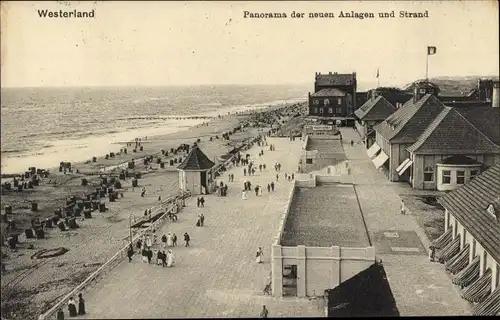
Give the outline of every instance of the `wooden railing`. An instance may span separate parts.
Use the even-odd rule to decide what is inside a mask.
[[[39,320],[49,319],[56,314],[56,312],[64,306],[68,302],[69,298],[74,296],[98,281],[99,277],[103,275],[107,271],[109,271],[115,267],[121,262],[122,262],[127,255],[127,253],[130,243],[128,243],[111,258],[69,293],[50,309],[46,312],[39,316]],[[141,237],[152,230],[156,230],[165,219],[173,208],[178,205],[176,201],[167,208],[167,209],[163,215],[162,215],[148,227],[134,236],[132,242],[134,243]],[[185,192],[182,196],[176,197],[174,200],[183,200],[191,196],[190,192]],[[153,208],[155,213],[158,210],[162,210],[162,205],[159,205]]]

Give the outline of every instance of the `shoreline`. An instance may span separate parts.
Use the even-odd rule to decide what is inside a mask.
[[[260,112],[271,111],[276,108],[279,108],[304,103],[297,98],[292,99],[272,101],[268,103],[260,103],[236,106],[214,111],[209,111],[204,114],[197,115],[175,116],[165,116],[165,119],[170,118],[176,118],[182,120],[204,120],[200,123],[184,126],[179,126],[174,132],[160,132],[156,134],[153,132],[163,128],[159,125],[151,128],[140,128],[136,130],[144,132],[148,129],[154,133],[144,134],[134,138],[141,138],[142,142],[146,143],[150,140],[144,140],[144,137],[152,138],[161,136],[166,137],[195,128],[204,123],[209,123],[215,120],[229,116],[241,116],[248,115],[254,112]],[[134,142],[133,138],[128,142],[125,140],[113,141],[113,134],[92,137],[79,140],[66,139],[57,141],[60,143],[66,142],[72,145],[71,141],[88,141],[93,139],[97,140],[95,144],[106,144],[105,139],[108,143],[100,150],[96,152],[98,158],[105,157],[100,155],[112,152],[116,154],[120,149],[125,148],[127,143]],[[39,167],[34,164],[30,164],[23,169],[15,169],[5,172],[7,168],[0,168],[0,178],[2,183],[9,181],[14,177],[24,174],[28,167],[35,166],[38,168],[43,168],[52,172],[59,169],[57,163],[68,159],[46,160],[51,158],[50,154],[46,154],[45,157],[38,157],[42,162],[53,163],[53,165],[40,165]],[[76,160],[68,160],[74,165],[84,163],[96,155],[89,155],[90,150],[86,150],[85,154],[78,155]],[[36,157],[32,155],[18,155],[11,157],[2,157],[2,162],[13,162],[17,159],[30,158],[35,161]],[[72,149],[73,153],[77,152],[78,148]],[[44,150],[50,150],[49,147]],[[104,149],[108,149],[107,153]],[[124,135],[124,132],[119,133]]]
[[[96,270],[126,244],[129,233],[129,220],[131,216],[141,218],[145,208],[157,207],[159,195],[163,199],[178,193],[178,170],[159,169],[159,164],[153,163],[154,170],[147,170],[142,162],[137,162],[135,170],[143,173],[135,190],[131,186],[131,177],[121,181],[122,187],[118,190],[125,195],[115,202],[104,201],[108,210],[103,213],[92,211],[92,219],[78,220],[80,228],[63,232],[57,228],[46,228],[47,232],[44,240],[26,239],[23,232],[19,237],[20,243],[15,251],[2,247],[2,261],[6,266],[7,271],[3,273],[2,290],[2,309],[6,311],[14,309],[16,313],[15,319],[26,319],[48,310],[56,300],[71,290],[90,274]],[[99,176],[86,175],[83,171],[92,170],[92,163],[75,164],[75,168],[83,168],[80,173],[68,173],[52,172],[40,185],[22,192],[4,191],[2,198],[2,212],[6,205],[12,205],[14,214],[8,217],[17,221],[17,232],[21,232],[30,225],[30,220],[36,218],[43,219],[54,214],[54,209],[62,207],[68,196],[80,196],[100,185],[101,181]],[[204,136],[199,145],[209,158],[218,157],[229,152],[237,144],[260,135],[273,126],[265,122],[255,127],[250,125],[231,135],[230,140],[214,139],[210,140],[206,137],[217,135],[248,122],[256,123],[261,116],[257,114],[276,111],[279,115],[287,112],[287,106],[281,105],[256,111],[214,119],[207,125],[193,128],[188,137],[185,132],[148,138],[142,153],[128,153],[128,157],[142,157],[160,152],[161,148],[175,147],[181,143],[195,142],[197,136]],[[64,247],[70,249],[67,253],[57,257],[39,260],[30,258],[36,251]],[[109,160],[102,159],[97,161],[106,162],[109,166],[129,161],[123,157],[117,157]],[[32,212],[29,205],[33,200],[39,203],[38,212]],[[80,178],[87,178],[88,186],[81,186]],[[142,186],[148,189],[145,197],[140,196]],[[2,222],[2,235],[8,235],[5,229],[7,223]],[[267,118],[276,124],[276,119],[271,116]],[[181,152],[176,157],[185,157],[185,153]],[[106,172],[107,176],[116,174],[111,171]],[[58,184],[47,183],[50,178]],[[302,106],[301,102],[290,106]],[[177,168],[178,163],[171,168]]]

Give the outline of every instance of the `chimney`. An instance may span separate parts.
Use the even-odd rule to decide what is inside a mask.
[[[418,85],[415,85],[413,95],[413,103],[415,103],[420,100],[421,97],[419,93],[420,89]]]
[[[329,75],[332,75],[332,72],[329,72]]]
[[[500,83],[499,81],[495,81],[493,84],[492,101],[492,107],[496,107],[496,108],[500,107],[500,97],[499,93],[500,89]]]

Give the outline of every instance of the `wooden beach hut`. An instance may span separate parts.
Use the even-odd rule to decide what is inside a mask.
[[[179,172],[179,186],[182,191],[190,191],[192,195],[207,194],[209,193],[211,184],[213,184],[212,169],[215,165],[201,150],[197,145],[188,154],[182,163],[177,168]]]

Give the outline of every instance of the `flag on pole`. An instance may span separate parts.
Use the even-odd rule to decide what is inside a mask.
[[[379,68],[377,68],[377,71],[376,78],[379,78]]]
[[[432,55],[436,54],[437,50],[438,49],[434,46],[428,46],[428,55]]]

